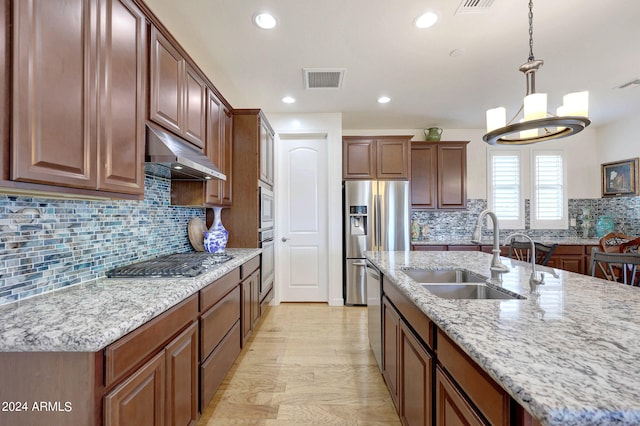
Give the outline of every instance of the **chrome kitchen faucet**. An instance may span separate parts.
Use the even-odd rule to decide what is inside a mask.
[[[471,241],[480,245],[482,233],[481,234],[483,220],[486,215],[489,215],[493,223],[493,247],[492,252],[493,256],[490,268],[491,274],[491,278],[502,282],[502,278],[501,274],[504,273],[509,272],[509,268],[501,262],[500,255],[500,249],[499,228],[498,219],[494,212],[487,209],[481,212],[477,219]]]

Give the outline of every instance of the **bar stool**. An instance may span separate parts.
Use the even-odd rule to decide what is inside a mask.
[[[531,246],[529,241],[523,241],[517,240],[515,237],[510,240],[508,256],[513,259],[520,260],[527,262],[530,262],[530,257],[531,255],[530,250]],[[551,245],[535,242],[535,249],[536,257],[535,264],[547,265],[552,255],[558,244],[551,244]]]
[[[597,247],[593,247],[591,255],[591,276],[595,276],[596,270],[596,266],[601,271],[607,280],[633,285],[637,285],[638,275],[638,265],[640,265],[640,254],[636,253],[613,253],[600,251]]]

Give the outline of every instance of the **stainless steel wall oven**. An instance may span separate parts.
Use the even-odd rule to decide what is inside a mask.
[[[261,184],[259,187],[260,217],[260,221],[259,226],[261,230],[273,229],[274,225],[274,195],[272,191],[265,186]]]
[[[262,249],[262,265],[260,285],[260,298],[261,300],[271,289],[273,285],[275,272],[274,239],[274,232],[272,228],[271,230],[260,231],[260,245]]]

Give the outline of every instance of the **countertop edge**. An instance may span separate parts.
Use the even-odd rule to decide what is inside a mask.
[[[194,278],[156,278],[148,279],[112,278],[101,278],[67,287],[60,290],[0,306],[0,352],[97,352],[134,330],[177,305],[200,290],[261,253],[261,248],[250,249],[227,249],[235,258]],[[96,307],[92,307],[85,299],[96,295]],[[117,302],[124,308],[118,310]],[[109,322],[109,315],[115,317]],[[83,307],[88,312],[82,312]]]

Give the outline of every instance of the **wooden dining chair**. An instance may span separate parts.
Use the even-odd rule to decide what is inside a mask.
[[[531,245],[529,241],[525,241],[517,240],[514,236],[509,243],[509,249],[508,256],[513,259],[520,260],[527,262],[530,262],[531,256]],[[536,257],[535,264],[547,265],[552,255],[558,244],[551,244],[551,245],[535,242],[535,249]]]
[[[600,251],[604,252],[621,253],[621,245],[633,240],[635,238],[625,234],[617,232],[611,232],[600,238],[599,243],[599,247]]]
[[[620,245],[620,252],[623,253],[637,253],[639,252],[640,242],[640,238],[637,238]]]
[[[639,280],[638,267],[640,264],[640,254],[636,253],[614,253],[601,251],[594,247],[591,254],[591,276],[595,276],[597,267],[607,280],[614,281],[631,285],[637,285]]]

